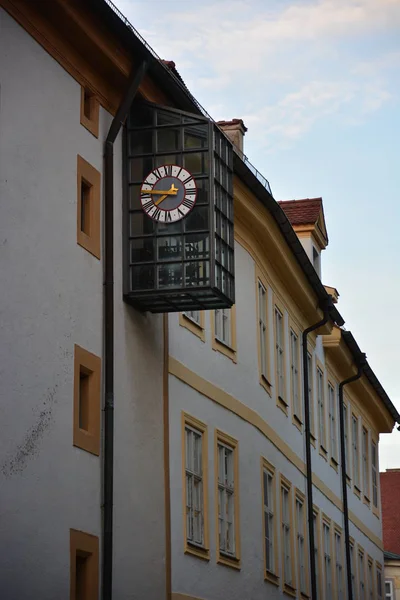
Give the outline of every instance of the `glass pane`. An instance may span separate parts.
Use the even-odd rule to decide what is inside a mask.
[[[145,238],[130,241],[130,249],[131,247],[130,258],[131,262],[135,262],[154,261],[154,243],[153,239]]]
[[[197,205],[202,204],[208,204],[209,202],[209,190],[208,181],[205,179],[201,179],[196,181],[197,187],[197,196],[196,203]]]
[[[182,286],[182,273],[183,267],[182,263],[171,263],[173,264],[158,265],[158,288],[178,287]]]
[[[132,109],[129,114],[129,127],[138,126],[149,126],[153,125],[154,121],[155,113],[154,108],[143,103],[135,102]]]
[[[157,234],[163,234],[167,233],[169,234],[182,233],[183,225],[183,221],[178,221],[174,223],[168,223],[158,222],[157,227]]]
[[[154,278],[154,266],[150,265],[151,266],[137,266],[131,267],[131,286],[132,290],[139,289],[154,289],[155,285]]]
[[[163,155],[158,155],[154,157],[154,166],[156,167],[164,165],[179,165],[179,163],[180,159],[179,159],[178,155],[174,154],[161,154]]]
[[[185,263],[185,286],[189,287],[192,286],[202,286],[209,285],[209,278],[210,266],[209,261],[199,261],[195,262]]]
[[[158,260],[176,260],[182,258],[182,238],[179,236],[172,236],[166,237],[158,238],[157,242],[158,248]]]
[[[130,177],[129,182],[138,182],[142,183],[147,176],[153,169],[153,159],[150,157],[145,157],[143,158],[135,158],[129,160],[130,166]]]
[[[154,222],[146,215],[142,212],[136,212],[130,215],[130,236],[135,237],[148,234],[152,234],[154,230]]]
[[[192,234],[185,236],[185,258],[209,258],[209,234]]]
[[[189,127],[185,127],[184,134],[184,148],[186,149],[203,148],[207,147],[207,139],[208,125],[194,125]]]
[[[140,195],[141,185],[130,185],[129,188],[129,209],[132,210],[142,210],[140,199]]]
[[[195,207],[184,220],[185,231],[208,230],[208,207]]]
[[[199,152],[197,153],[191,153],[183,155],[184,162],[184,166],[190,173],[195,174],[202,174],[206,172],[208,168],[208,152]]]
[[[181,115],[168,112],[160,111],[161,110],[157,111],[157,125],[164,125],[177,124],[181,122]]]
[[[153,149],[153,130],[139,130],[133,131],[129,133],[129,153],[132,155],[136,155],[152,153]]]
[[[179,128],[167,128],[163,129],[157,130],[157,152],[167,152],[172,153],[181,150],[181,140],[182,130]]]

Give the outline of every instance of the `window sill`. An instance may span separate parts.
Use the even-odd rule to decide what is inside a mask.
[[[294,414],[292,419],[293,423],[300,432],[301,433],[303,433],[303,423],[301,419],[295,414]]]
[[[361,499],[361,491],[355,484],[353,488],[353,489],[356,496],[360,499]]]
[[[310,441],[313,447],[316,448],[316,438],[314,434],[310,432]]]
[[[189,554],[201,559],[208,561],[210,560],[210,553],[208,548],[203,548],[189,542],[186,542],[185,547],[184,553]]]
[[[373,506],[372,507],[372,511],[374,515],[375,516],[379,519],[380,519],[379,510],[377,507]]]
[[[261,374],[260,379],[260,385],[265,389],[268,394],[268,395],[272,397],[272,386],[271,384],[265,376],[266,375]]]
[[[179,322],[180,326],[184,327],[199,338],[203,342],[205,342],[204,316],[201,312],[200,319],[200,323],[198,323],[183,313],[180,313],[179,318]]]
[[[241,563],[239,558],[233,557],[223,554],[220,551],[217,556],[217,563],[234,569],[239,570],[241,569]]]
[[[278,587],[279,587],[279,576],[267,570],[268,571],[265,571],[264,577],[265,581],[267,581]]]
[[[369,507],[371,503],[369,498],[367,497],[369,496],[364,495],[363,498],[363,503]]]
[[[327,451],[321,444],[320,446],[319,453],[326,462],[327,460]]]
[[[307,600],[311,597],[310,596],[308,593],[302,592],[301,591],[300,596],[301,598],[305,600]]]
[[[338,462],[332,457],[331,456],[330,462],[330,466],[338,473]]]
[[[287,417],[288,415],[288,406],[281,396],[278,396],[277,405],[284,413]]]
[[[283,593],[284,593],[291,596],[292,597],[296,597],[297,595],[296,590],[297,589],[288,584],[284,584],[283,589]]]
[[[236,353],[236,349],[235,349],[222,341],[214,337],[212,345],[213,350],[219,352],[233,361],[231,362],[237,363]]]
[[[346,473],[346,480],[347,484],[351,489],[351,479]]]

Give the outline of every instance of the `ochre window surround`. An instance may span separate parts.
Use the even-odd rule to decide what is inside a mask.
[[[275,364],[276,398],[277,406],[282,409],[285,414],[288,415],[288,401],[286,397],[286,337],[285,314],[285,308],[275,295],[274,302],[274,341],[275,353],[274,351]]]
[[[281,549],[282,557],[281,562],[282,584],[283,591],[289,595],[296,597],[296,578],[295,559],[294,536],[294,524],[292,500],[292,489],[290,481],[280,474],[280,504],[281,526]]]
[[[75,344],[74,355],[74,394],[73,417],[73,445],[96,455],[100,454],[100,424],[101,402],[101,359],[97,356]]]
[[[70,600],[98,600],[99,594],[99,541],[98,537],[81,531],[70,529]]]
[[[303,403],[301,369],[301,358],[300,337],[298,331],[290,320],[289,336],[290,344],[290,387],[292,410],[293,422],[300,431],[302,431],[303,417]]]
[[[100,227],[101,229],[100,216],[101,174],[89,163],[79,155],[77,157],[77,243],[97,258],[100,259],[101,255],[101,238]]]
[[[237,361],[236,354],[237,350],[236,333],[236,305],[233,305],[231,309],[218,309],[218,315],[216,310],[211,311],[211,322],[212,344],[212,349],[219,352],[230,358],[235,364]],[[225,341],[219,333],[219,329],[223,324],[224,319],[229,329],[229,334]]]
[[[239,480],[238,441],[222,431],[215,429],[215,511],[217,563],[237,569],[241,569],[240,552],[240,526],[239,503]],[[230,540],[231,548],[224,548],[227,539],[226,532],[229,526],[231,530]],[[228,511],[233,519],[233,523],[229,521]],[[219,533],[220,526],[222,531],[221,537]],[[220,514],[222,521],[220,525]]]
[[[296,489],[295,492],[295,518],[296,540],[297,561],[298,573],[298,586],[300,591],[301,597],[308,597],[309,593],[309,569],[308,558],[309,554],[308,549],[307,526],[307,511],[305,499],[305,495],[300,490]]]
[[[91,133],[97,138],[99,133],[99,102],[97,98],[89,89],[82,86],[81,91],[80,123]]]
[[[208,434],[206,424],[188,414],[183,412],[182,417],[182,476],[183,508],[184,552],[208,560],[210,555],[209,550],[208,496]],[[187,492],[189,485],[192,491],[191,503],[188,497]],[[200,452],[196,452],[194,446],[195,442],[199,447]],[[200,464],[195,465],[196,459],[200,460]],[[195,536],[195,529],[198,529]],[[201,505],[196,507],[196,503]]]
[[[184,312],[179,314],[179,324],[201,339],[202,342],[205,342],[205,318],[204,311],[192,311],[190,312]]]
[[[263,546],[264,558],[264,579],[279,587],[279,559],[278,536],[278,516],[276,496],[276,476],[275,467],[268,461],[264,458],[261,458],[261,486],[263,498],[262,525],[263,523],[263,538],[264,542]]]
[[[256,312],[257,324],[257,341],[258,357],[259,379],[260,383],[271,397],[272,396],[271,375],[271,356],[270,333],[269,302],[269,287],[266,279],[260,269],[256,266],[256,296],[257,308]]]

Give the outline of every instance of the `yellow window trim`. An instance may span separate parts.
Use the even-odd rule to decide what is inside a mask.
[[[371,503],[370,499],[371,495],[371,454],[370,447],[372,439],[370,432],[362,419],[362,425],[361,432],[362,430],[361,441],[361,454],[362,462],[363,464],[362,447],[363,433],[366,432],[367,436],[366,452],[367,458],[367,469],[366,467],[367,475],[367,490],[364,489],[364,475],[362,483],[363,491],[363,501],[369,508]],[[362,463],[362,473],[364,473],[364,467]]]
[[[74,349],[74,378],[73,401],[73,445],[97,456],[100,454],[100,431],[101,409],[101,358],[75,344]],[[87,418],[88,426],[84,429],[80,427],[80,389],[81,373],[88,375],[87,408]]]
[[[318,358],[319,357],[315,357],[316,384],[316,388],[315,393],[316,393],[317,409],[317,424],[318,434],[319,454],[327,461],[327,425],[326,421],[327,411],[327,397],[325,370],[324,366]],[[322,374],[322,383],[323,405],[323,412],[324,434],[324,438],[322,441],[320,438],[319,416],[318,393],[318,370],[320,370]]]
[[[309,399],[310,407],[311,407],[310,414],[310,432],[311,442],[314,447],[316,447],[316,440],[317,440],[315,424],[315,402],[316,398],[315,389],[315,377],[314,379],[315,363],[316,359],[315,354],[315,346],[314,346],[308,342],[307,346],[307,350],[311,357],[311,373],[309,373],[309,379],[311,376],[311,395]],[[304,405],[304,400],[303,403],[303,408],[305,408]]]
[[[278,515],[276,497],[277,490],[276,489],[276,469],[268,460],[261,456],[260,466],[262,498],[262,523],[263,539],[264,579],[277,586],[279,586],[279,567],[278,569],[279,561],[278,534]],[[265,540],[264,541],[265,523],[264,500],[264,470],[268,471],[273,479],[273,503],[274,525],[274,530],[273,534],[274,538],[274,565],[275,569],[274,572],[268,571],[266,567]]]
[[[296,585],[293,586],[286,583],[285,582],[283,546],[283,536],[282,521],[283,511],[282,492],[282,488],[285,488],[288,492],[289,519],[290,531],[291,561],[292,582],[296,583],[297,577],[297,571],[295,567],[295,547],[294,540],[295,530],[293,508],[293,491],[291,482],[282,474],[280,472],[279,485],[280,516],[281,542],[281,553],[282,551],[281,562],[282,584],[283,592],[291,596],[296,597]]]
[[[366,574],[366,569],[365,552],[363,548],[360,544],[357,544],[357,550],[356,554],[357,560],[357,592],[358,594],[360,583],[360,576],[359,561],[359,557],[361,556],[363,557],[364,569],[364,578],[363,576],[364,584],[364,588],[365,596],[367,591],[366,578],[367,572]]]
[[[345,546],[344,541],[343,530],[337,523],[333,522],[333,546],[334,560],[332,561],[334,566],[334,572],[335,576],[333,580],[333,597],[336,598],[338,597],[338,582],[336,576],[336,552],[335,533],[338,533],[340,536],[342,567],[342,590],[346,590],[346,580],[345,575],[346,563]]]
[[[307,521],[307,507],[305,494],[297,488],[295,488],[295,502],[297,498],[302,502],[303,506],[304,516],[303,533],[304,541],[305,567],[305,579],[306,591],[303,593],[300,588],[300,572],[298,568],[297,577],[299,590],[301,598],[308,598],[310,593],[309,569],[309,565],[307,559],[309,556],[308,538]],[[295,523],[296,539],[297,537],[298,526],[297,517],[297,511],[295,511]],[[297,553],[297,546],[296,551]]]
[[[376,449],[376,455],[377,463],[376,467],[377,473],[377,497],[378,505],[376,508],[371,500],[371,505],[373,514],[380,520],[380,488],[379,465],[379,443],[373,432],[371,430],[371,449],[374,442]],[[373,501],[372,477],[372,452],[371,454],[371,497]]]
[[[101,188],[101,174],[92,165],[79,155],[77,155],[77,244],[81,246],[98,259],[101,258],[101,209],[100,204]],[[89,205],[87,208],[87,216],[89,223],[90,233],[85,233],[82,229],[82,183],[87,185],[89,197]]]
[[[204,311],[200,311],[200,324],[197,323],[192,319],[184,313],[179,313],[179,325],[185,328],[198,337],[203,342],[205,342],[205,318]]]
[[[231,309],[229,309],[231,312],[231,343],[232,344],[228,345],[216,338],[215,331],[215,310],[210,311],[211,325],[211,329],[212,349],[224,355],[230,359],[235,363],[237,362],[237,345],[236,322],[236,305],[233,305]]]
[[[215,429],[214,440],[215,471],[214,476],[215,497],[214,498],[215,505],[216,541],[216,563],[240,570],[241,566],[240,545],[240,534],[239,493],[240,489],[239,480],[239,462],[238,458],[239,446],[239,442],[228,434],[218,429]],[[226,556],[220,552],[219,542],[218,519],[219,517],[218,510],[218,441],[232,448],[234,460],[234,483],[235,487],[234,494],[234,518],[235,540],[235,557]]]
[[[273,298],[273,320],[274,342],[274,354],[275,376],[276,405],[282,410],[287,417],[288,415],[288,407],[289,405],[286,396],[287,392],[286,387],[286,367],[287,345],[286,335],[285,316],[285,307],[274,291]],[[276,311],[278,310],[282,317],[283,333],[283,386],[283,396],[279,396],[278,364],[276,350],[277,339],[276,322]]]
[[[327,404],[328,422],[329,420],[329,413],[330,409],[329,402],[329,385],[333,389],[334,397],[334,416],[336,428],[335,435],[336,433],[336,456],[333,456],[332,452],[330,434],[330,422],[328,423],[329,427],[329,451],[331,459],[330,463],[333,468],[337,471],[339,452],[339,446],[338,423],[339,425],[337,402],[338,404],[337,390],[337,386],[336,381],[333,377],[328,368],[327,373],[328,378],[327,381]]]
[[[302,370],[301,347],[301,338],[299,332],[292,319],[289,315],[289,345],[290,367],[290,371],[289,375],[290,381],[290,399],[292,411],[292,421],[301,433],[303,432],[304,414],[302,382]],[[297,338],[298,343],[297,352],[298,376],[297,374],[300,409],[301,414],[297,414],[295,409],[293,393],[292,392],[292,381],[291,358],[291,335],[292,331]]]
[[[238,416],[242,420],[251,425],[273,444],[292,465],[302,474],[306,475],[306,466],[304,462],[284,440],[279,436],[274,428],[255,411],[232,395],[192,371],[173,356],[169,355],[169,373],[174,376],[182,382],[225,409]],[[313,477],[313,484],[339,511],[343,511],[342,501],[314,472]],[[349,517],[352,523],[369,538],[374,545],[381,550],[383,549],[382,541],[373,531],[366,527],[362,520],[353,512],[349,510]]]
[[[98,138],[99,130],[99,101],[97,97],[89,90],[83,86],[81,88],[80,120],[81,125],[83,125],[94,137]],[[85,111],[85,104],[88,103],[90,111],[90,117],[86,116]]]
[[[271,372],[271,346],[269,342],[270,336],[270,325],[269,303],[270,287],[267,279],[256,263],[255,268],[256,303],[256,320],[257,342],[258,362],[259,380],[260,384],[271,397],[272,395]],[[265,289],[266,295],[266,308],[265,315],[266,313],[267,341],[266,347],[267,367],[267,372],[265,376],[262,372],[260,337],[259,332],[259,320],[260,316],[259,297],[259,291],[258,289],[259,281]]]
[[[318,573],[320,574],[319,579],[317,582],[317,596],[322,598],[321,588],[322,580],[321,573],[322,575],[322,543],[321,520],[321,516],[320,509],[315,505],[313,505],[313,513],[316,517],[316,530],[314,530],[314,539],[317,540],[317,545],[318,551],[317,555]]]
[[[88,600],[97,600],[99,595],[99,537],[78,530],[70,529],[70,600],[76,600],[76,557],[82,556],[86,558],[87,562],[86,576],[84,584],[85,588],[85,597]]]
[[[182,411],[181,419],[182,459],[182,495],[184,546],[184,553],[192,555],[202,559],[209,560],[210,556],[209,538],[208,499],[208,432],[207,425],[201,421],[185,412]],[[203,507],[204,521],[203,525],[204,533],[204,548],[193,545],[187,540],[187,531],[186,508],[187,504],[186,491],[186,458],[185,441],[186,439],[185,430],[186,424],[202,433],[202,469],[203,491]]]

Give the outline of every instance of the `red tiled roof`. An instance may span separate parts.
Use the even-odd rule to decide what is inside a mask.
[[[292,225],[298,225],[315,224],[317,221],[322,208],[322,198],[314,198],[312,199],[307,199],[284,201],[278,201],[279,204],[284,211],[289,220]]]
[[[221,120],[216,122],[216,124],[222,127],[224,126],[235,125],[241,125],[244,131],[247,133],[248,129],[245,125],[242,119],[234,118],[235,119],[227,120]]]
[[[400,504],[398,499],[400,498],[400,469],[392,469],[380,474],[381,500],[382,508],[382,516],[383,538],[384,549],[388,551],[400,554]]]

